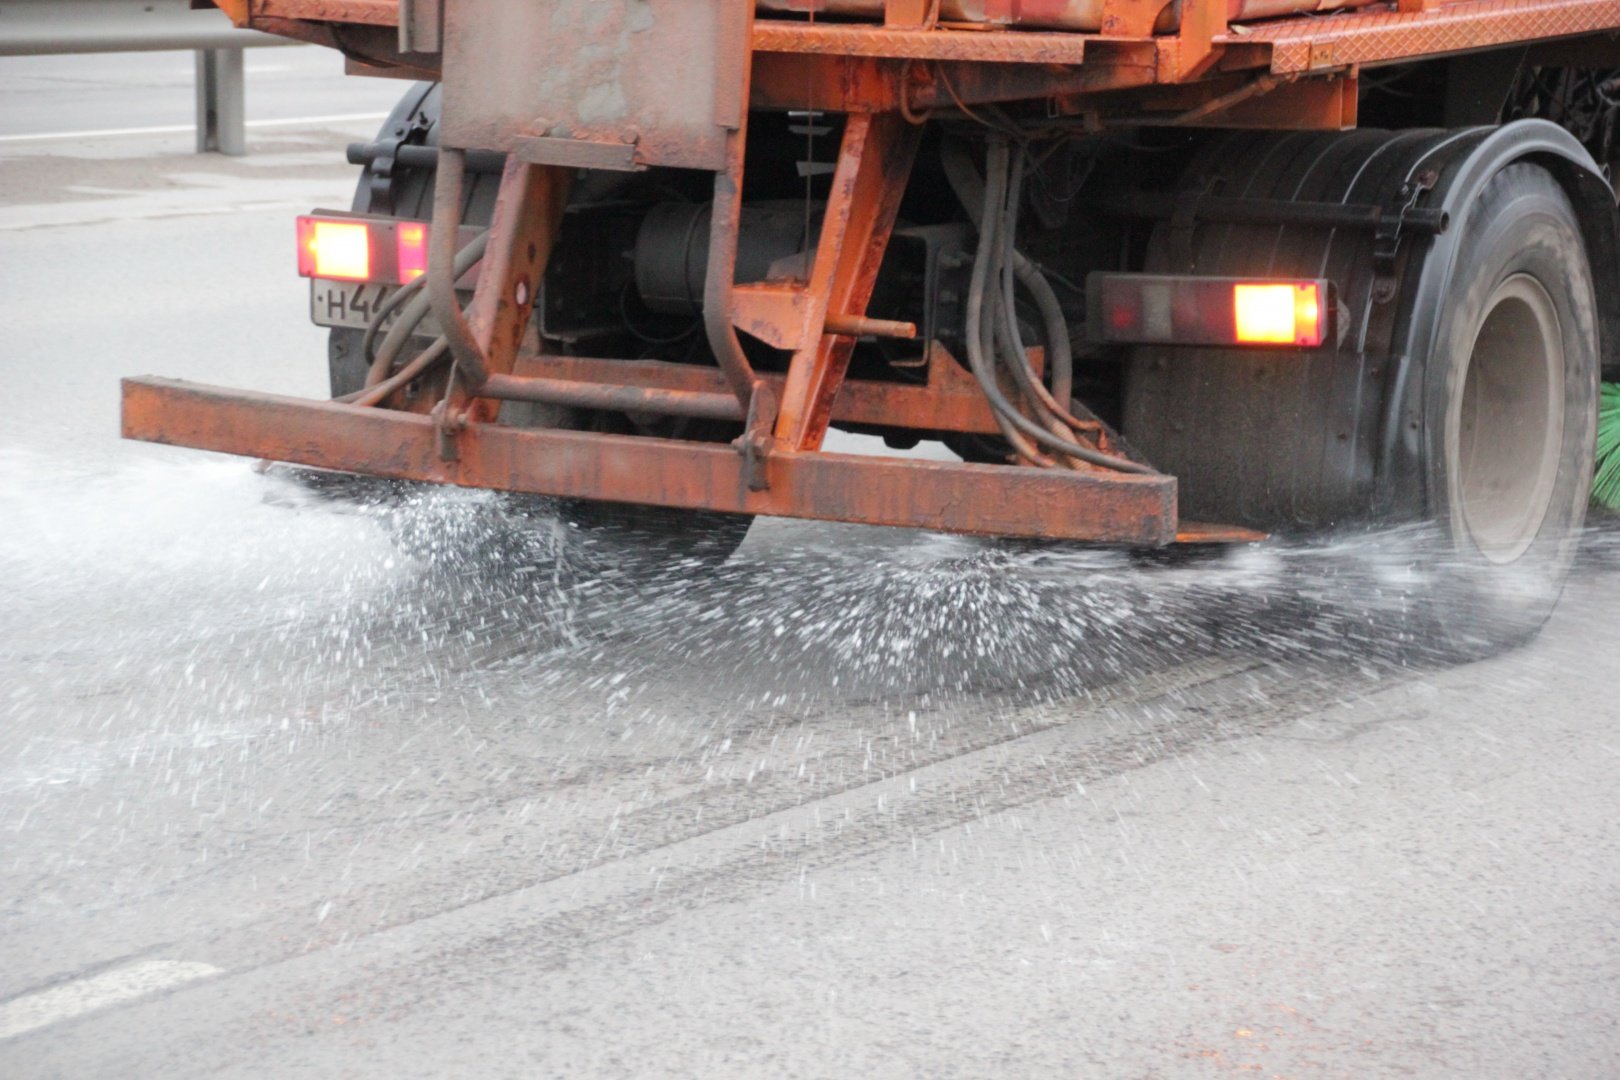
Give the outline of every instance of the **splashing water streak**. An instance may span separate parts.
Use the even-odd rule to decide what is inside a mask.
[[[327,500],[233,460],[142,458],[96,472],[71,472],[43,457],[0,452],[1,663],[11,675],[0,703],[0,827],[15,836],[37,830],[60,795],[79,794],[73,835],[41,834],[12,858],[19,896],[88,887],[126,897],[264,846],[307,852],[436,815],[451,821],[496,811],[518,827],[546,811],[546,827],[525,834],[536,862],[563,866],[642,843],[626,806],[649,809],[695,784],[723,791],[782,781],[818,791],[955,752],[960,717],[1007,715],[1032,701],[1083,703],[1101,688],[1215,654],[1384,667],[1423,664],[1422,644],[1379,627],[1410,602],[1429,539],[1418,529],[1334,537],[1311,544],[1274,543],[1180,563],[1144,562],[1124,553],[763,519],[726,566],[707,570],[669,553],[623,550],[563,524],[544,504],[483,493],[425,488],[357,502]],[[1594,530],[1585,562],[1612,569],[1620,548],[1610,525]],[[145,843],[141,859],[118,861],[119,844]]]

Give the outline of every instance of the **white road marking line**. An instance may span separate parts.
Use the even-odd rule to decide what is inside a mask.
[[[187,133],[195,130],[195,125],[186,124],[115,129],[107,129],[0,136],[0,143],[15,143],[134,135]],[[245,127],[255,128],[356,121],[373,121],[385,119],[389,114],[378,112],[245,121]]]
[[[0,1041],[73,1017],[219,973],[220,969],[206,963],[158,960],[143,962],[23,996],[0,1005]]]

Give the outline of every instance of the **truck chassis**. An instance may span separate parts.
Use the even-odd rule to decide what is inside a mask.
[[[1612,113],[1601,138],[1550,115],[1504,124],[1509,86],[1540,70],[1620,68],[1620,5],[1610,0],[1425,0],[1332,4],[1303,0],[1060,0],[1051,4],[923,0],[823,2],[628,0],[512,5],[493,0],[218,0],[237,23],[342,49],[355,72],[428,80],[443,87],[432,125],[399,126],[362,155],[374,184],[430,153],[433,196],[422,297],[443,336],[430,363],[374,365],[362,390],[318,403],[147,378],[124,382],[125,436],[375,475],[588,500],[1130,545],[1253,540],[1273,528],[1367,519],[1443,519],[1445,421],[1411,388],[1426,381],[1475,206],[1502,171],[1530,162],[1559,184],[1592,277],[1592,311],[1570,315],[1596,359],[1570,377],[1595,383],[1597,366],[1614,371],[1620,323]],[[702,361],[590,354],[536,326],[568,216],[593,175],[712,175],[706,209],[681,219],[706,235],[706,255],[681,297],[702,324]],[[1017,223],[1035,142],[1134,140],[1142,151],[1173,149],[1182,133],[1205,153],[1180,181],[1120,186],[1085,212],[1139,224],[1132,252],[1089,270],[1087,330],[1099,350],[1125,351],[1130,401],[1105,417],[1075,393],[1067,333],[1021,332],[1020,304],[1049,308]],[[1267,478],[1229,498],[1200,499],[1149,461],[1198,461],[1196,441],[1118,423],[1161,394],[1178,430],[1207,423],[1209,440],[1231,439],[1230,420],[1158,369],[1254,364],[1256,375],[1333,356],[1356,358],[1350,397],[1377,396],[1343,420],[1364,457],[1308,490]],[[939,179],[941,164],[975,229],[964,329],[940,334],[931,312],[948,290],[934,282],[922,308],[870,310],[907,202]],[[790,132],[837,133],[834,159],[805,169],[820,180],[812,242],[762,275],[740,275],[766,151],[751,152],[750,127],[786,115]],[[1312,289],[1311,338],[1260,348],[1188,312],[1211,293],[1262,278]],[[889,435],[973,437],[1000,449],[959,464],[850,456],[820,449],[831,424]],[[1413,76],[1441,126],[1352,134],[1379,79]],[[456,262],[478,169],[500,169],[474,288]],[[1133,303],[1176,310],[1111,336],[1097,297],[1116,284]],[[856,350],[917,339],[902,378],[851,373]],[[637,419],[627,427],[507,422],[516,408]],[[1271,454],[1341,422],[1328,413],[1254,443]],[[1227,248],[1270,244],[1268,269],[1253,275],[1210,238],[1221,229]],[[1216,147],[1253,155],[1255,179],[1220,169]],[[985,165],[964,170],[949,142],[963,128]],[[731,434],[729,442],[682,438],[683,424]],[[1214,506],[1216,525],[1181,520],[1185,506]],[[1239,270],[1214,280],[1207,267],[1225,261]]]

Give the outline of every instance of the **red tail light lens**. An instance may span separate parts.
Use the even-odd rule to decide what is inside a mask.
[[[1088,276],[1088,333],[1092,340],[1105,343],[1225,346],[1286,346],[1315,349],[1330,337],[1331,287],[1326,280],[1261,280],[1168,275],[1099,273]]]
[[[403,285],[425,274],[427,263],[427,225],[415,222],[400,222],[396,228],[396,256],[398,277]]]
[[[1233,284],[1233,303],[1235,336],[1238,343],[1315,346],[1321,343],[1321,300],[1318,282],[1249,284]]]
[[[369,226],[362,222],[336,221],[302,217],[297,220],[299,273],[304,276],[344,280],[370,280],[372,268],[370,234]]]

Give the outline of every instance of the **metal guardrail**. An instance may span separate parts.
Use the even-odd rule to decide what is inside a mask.
[[[195,50],[197,152],[217,151],[232,156],[246,154],[243,48],[298,44],[275,36],[237,28],[217,9],[192,10],[190,0],[0,0],[0,56],[168,50]]]

